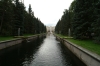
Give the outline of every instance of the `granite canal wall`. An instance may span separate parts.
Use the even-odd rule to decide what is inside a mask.
[[[100,66],[100,56],[98,56],[98,55],[91,52],[81,47],[70,42],[65,39],[59,37],[55,35],[58,40],[63,43],[66,47],[67,48],[76,56],[84,63],[88,66]]]
[[[10,47],[15,45],[20,44],[23,42],[29,42],[35,39],[40,38],[46,35],[44,34],[39,34],[41,35],[29,36],[26,38],[20,38],[9,40],[5,41],[1,41],[0,44],[0,50]]]

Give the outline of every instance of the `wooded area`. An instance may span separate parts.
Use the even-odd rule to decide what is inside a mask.
[[[23,3],[18,0],[0,0],[0,36],[18,36],[18,31],[20,28],[20,34],[21,36],[25,34],[36,34],[45,33],[46,31],[46,27],[39,19],[34,16],[34,12],[33,12],[30,4],[29,6],[28,13],[25,8],[24,3]]]
[[[69,10],[65,10],[62,17],[61,18],[58,22],[55,29],[56,33],[64,35],[67,35],[68,37],[68,32],[70,28],[71,32],[71,36],[73,36],[75,40],[76,39],[80,39],[84,40],[91,39],[95,41],[96,43],[100,43],[100,14],[99,10],[100,12],[100,6],[99,8],[100,4],[100,0],[74,0],[70,6]]]

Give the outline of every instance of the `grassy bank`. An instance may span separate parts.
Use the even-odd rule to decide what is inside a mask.
[[[23,37],[34,36],[33,34],[26,34],[23,36],[16,37],[18,36],[14,37],[13,36],[7,37],[0,37],[0,41],[3,41],[10,40]]]
[[[100,55],[100,44],[97,44],[95,43],[91,40],[78,40],[71,38],[67,38],[65,39],[73,43],[82,47],[86,49],[99,55]],[[67,37],[62,35],[57,34],[59,36],[62,38]]]
[[[13,37],[0,37],[0,41],[4,41],[14,39]]]
[[[33,36],[37,35],[35,34],[24,34],[24,37]]]
[[[65,39],[70,38],[74,38],[72,37],[66,36],[59,34],[55,34],[59,36],[60,36],[60,37]]]
[[[100,55],[100,44],[96,44],[91,40],[80,40],[70,39],[66,39],[69,41],[80,46],[89,50],[99,55]]]
[[[22,36],[18,36],[12,37],[14,36],[6,37],[0,37],[0,41],[13,40],[11,39],[21,38],[25,38],[29,36],[41,35],[39,34],[25,34]],[[43,34],[45,33],[40,33]]]

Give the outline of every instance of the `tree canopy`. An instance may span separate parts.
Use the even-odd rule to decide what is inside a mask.
[[[27,11],[26,12],[25,7],[23,3],[21,2],[18,1],[20,0],[13,0],[15,1],[11,0],[0,0],[0,36],[17,36],[18,34],[18,30],[20,27],[20,35],[29,34],[37,34],[46,32],[46,28],[44,24],[37,18],[34,16],[34,12],[32,11],[31,4],[29,6],[29,10]]]
[[[59,21],[58,22],[55,29],[56,33],[59,33],[64,35],[68,35],[68,31],[69,27],[71,30],[71,34],[74,38],[75,39],[79,39],[83,40],[90,39],[95,40],[95,42],[100,43],[100,33],[99,35],[100,31],[100,25],[99,27],[100,23],[100,9],[99,4],[100,6],[100,0],[74,0],[71,4],[69,10],[65,11],[63,15]]]

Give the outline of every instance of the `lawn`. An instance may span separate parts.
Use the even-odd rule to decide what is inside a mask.
[[[14,39],[13,37],[0,37],[0,41],[2,41]]]
[[[35,35],[33,34],[24,34],[24,37],[33,36]]]
[[[69,41],[80,46],[89,50],[99,55],[100,55],[100,44],[97,44],[95,43],[91,40],[80,40],[70,39],[66,39]]]
[[[32,36],[44,34],[45,33],[40,33],[42,34],[24,34],[24,37]]]
[[[15,38],[12,36],[10,37],[0,37],[0,41],[12,40],[12,39],[20,38],[22,36],[17,37],[16,35],[16,38]],[[31,34],[25,34],[23,37],[34,36]]]
[[[59,34],[55,34],[61,37],[62,38],[74,38],[72,37],[66,36]]]
[[[16,35],[14,39],[13,35],[12,37],[0,37],[0,41],[3,41],[15,39],[18,38],[31,36],[39,35],[41,34],[34,34],[36,35],[30,34],[24,34],[24,36],[19,36],[19,37],[17,36]]]
[[[71,38],[67,38],[65,39],[73,43],[82,47],[86,49],[99,55],[100,55],[100,44],[97,44],[95,43],[91,40],[78,40]],[[66,37],[65,36],[57,34],[59,36],[62,38]]]

